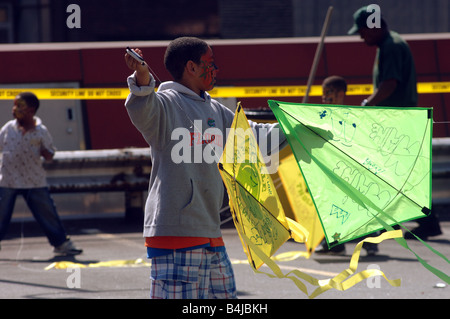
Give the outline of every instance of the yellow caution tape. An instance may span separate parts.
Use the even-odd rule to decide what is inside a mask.
[[[208,92],[214,97],[223,97],[221,98],[234,97],[248,98],[255,97],[296,97],[305,95],[307,87],[305,86],[257,86],[253,87],[217,87]],[[419,94],[434,93],[450,93],[450,82],[425,82],[417,84],[417,89]],[[369,95],[373,93],[373,84],[348,84],[346,95]],[[312,96],[322,96],[322,87],[319,85],[312,85],[309,95]]]
[[[217,87],[210,91],[209,92],[212,97],[228,98],[232,97],[241,98],[264,97],[279,97],[300,96],[304,96],[306,92],[307,86],[255,86],[253,87]],[[322,86],[312,86],[310,92],[310,96],[322,96]]]
[[[424,82],[422,83],[418,83],[417,86],[418,93],[449,93],[450,91],[450,82]]]
[[[0,100],[5,100],[14,99],[20,92],[31,91],[40,99],[45,100],[59,100],[91,99],[96,99],[100,100],[109,99],[126,99],[129,93],[129,88],[9,88],[7,89],[0,89]]]
[[[99,100],[118,99],[125,100],[129,93],[129,88],[4,88],[0,90],[0,100],[13,100],[20,92],[31,91],[36,94],[39,99],[46,100]],[[305,95],[307,86],[250,86],[248,87],[217,87],[210,91],[211,96],[215,98],[239,98],[268,97],[272,98],[277,97],[299,97]],[[417,84],[417,89],[419,94],[439,93],[450,93],[450,82],[423,82]],[[372,84],[349,84],[347,90],[347,95],[369,95],[373,92],[373,88]],[[322,96],[322,87],[319,85],[312,85],[309,96]]]

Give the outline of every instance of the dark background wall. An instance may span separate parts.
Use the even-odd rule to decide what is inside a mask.
[[[328,35],[345,35],[352,24],[352,13],[360,7],[372,3],[380,5],[382,14],[392,29],[400,33],[426,33],[449,32],[450,20],[450,0],[372,0],[368,1],[354,0],[168,0],[161,1],[149,0],[0,0],[0,42],[56,42],[89,41],[158,40],[172,39],[181,35],[191,35],[206,38],[221,38],[225,39],[248,38],[308,37],[319,36],[327,10],[330,5],[334,8]],[[70,29],[66,27],[67,6],[73,3],[81,7],[81,29]]]

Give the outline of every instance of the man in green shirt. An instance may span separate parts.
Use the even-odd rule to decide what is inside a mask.
[[[416,106],[417,102],[416,75],[414,61],[408,44],[395,31],[390,31],[384,19],[380,17],[380,26],[368,25],[368,19],[371,20],[372,10],[367,11],[367,7],[362,7],[353,14],[354,24],[348,33],[353,34],[359,33],[361,37],[368,46],[378,46],[373,71],[373,80],[374,90],[373,94],[363,101],[362,105],[393,106]]]
[[[377,14],[374,10],[373,6],[366,6],[357,10],[353,15],[354,23],[353,27],[348,32],[348,34],[355,34],[359,33],[361,37],[368,46],[378,46],[373,69],[373,77],[374,93],[362,101],[362,106],[381,106],[408,107],[417,105],[417,87],[415,67],[411,51],[407,43],[400,37],[398,33],[389,30],[385,20],[380,16],[380,23],[377,27],[372,19]],[[430,236],[436,236],[442,234],[437,215],[433,208],[430,216],[418,220],[419,226],[413,230],[415,234],[425,240]],[[416,238],[407,232],[404,238],[411,239]]]

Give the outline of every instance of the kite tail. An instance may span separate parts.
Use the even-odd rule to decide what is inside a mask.
[[[288,217],[286,217],[286,220],[289,226],[289,228],[290,234],[292,239],[299,243],[303,243],[307,241],[309,234],[308,230],[300,224]]]
[[[349,267],[333,278],[320,280],[296,269],[284,274],[276,262],[259,249],[243,232],[239,231],[241,237],[245,242],[247,246],[254,253],[272,270],[273,274],[267,273],[257,269],[250,263],[253,270],[257,273],[264,274],[272,278],[287,278],[293,281],[296,286],[306,295],[312,299],[316,297],[330,289],[334,289],[344,291],[352,287],[363,280],[375,276],[383,276],[391,286],[398,287],[401,283],[400,279],[390,280],[385,276],[383,272],[378,269],[370,269],[355,273],[357,269],[361,249],[364,242],[379,243],[386,239],[402,237],[402,232],[398,230],[386,232],[377,237],[373,237],[367,238],[359,242],[356,247],[352,256]],[[317,287],[314,292],[309,295],[306,285],[303,281]]]

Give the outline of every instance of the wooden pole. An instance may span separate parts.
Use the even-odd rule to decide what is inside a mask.
[[[333,8],[331,5],[328,9],[326,17],[322,28],[321,35],[320,43],[319,43],[315,53],[315,57],[314,58],[312,67],[309,76],[307,85],[307,89],[304,97],[302,103],[307,103],[309,97],[309,93],[313,82],[315,77],[315,75],[320,58],[323,47],[325,35],[326,35],[331,17],[332,12]]]

